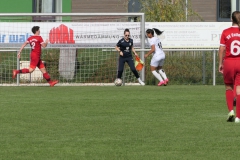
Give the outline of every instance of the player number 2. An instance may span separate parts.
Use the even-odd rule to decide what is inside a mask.
[[[231,44],[231,54],[236,56],[240,54],[240,41],[236,40],[234,40]]]
[[[35,47],[35,42],[33,42],[31,44],[33,50]]]

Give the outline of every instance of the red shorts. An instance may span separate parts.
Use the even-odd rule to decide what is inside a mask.
[[[40,70],[42,68],[46,68],[45,67],[42,61],[39,56],[37,56],[33,54],[31,54],[30,67],[30,68],[35,69],[37,66]]]
[[[226,59],[225,61],[224,59],[223,68],[223,73],[224,83],[230,85],[240,85],[240,59],[235,59],[237,60],[229,59],[231,60]]]

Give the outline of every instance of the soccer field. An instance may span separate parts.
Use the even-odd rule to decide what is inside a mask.
[[[228,111],[225,103],[224,86],[203,86],[171,85],[166,87],[148,86],[96,87],[33,87],[0,87],[0,123],[1,127],[0,134],[0,159],[5,160],[27,160],[74,159],[78,160],[85,159],[102,159],[107,160],[120,159],[124,160],[189,159],[193,160],[198,159],[217,159],[238,159],[240,139],[239,138],[239,124],[226,122],[227,115]]]

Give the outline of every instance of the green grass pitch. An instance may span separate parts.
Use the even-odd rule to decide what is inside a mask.
[[[204,86],[170,85],[166,87],[148,86],[96,87],[44,87],[0,87],[0,159],[5,160],[76,160],[86,159],[121,160],[191,159],[189,160],[204,159],[218,160],[223,159],[238,159],[240,139],[240,124],[226,122],[227,114],[228,113],[225,101],[225,94],[224,86]]]

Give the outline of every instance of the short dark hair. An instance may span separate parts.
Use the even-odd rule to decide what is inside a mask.
[[[148,34],[150,34],[151,32],[152,36],[154,36],[154,31],[157,35],[161,35],[164,31],[160,31],[159,29],[155,28],[151,29],[147,29],[146,32]]]
[[[129,29],[127,27],[124,31],[124,35],[127,31],[128,32],[130,33]]]
[[[32,28],[32,32],[35,34],[39,29],[41,27],[37,26],[33,26]]]

